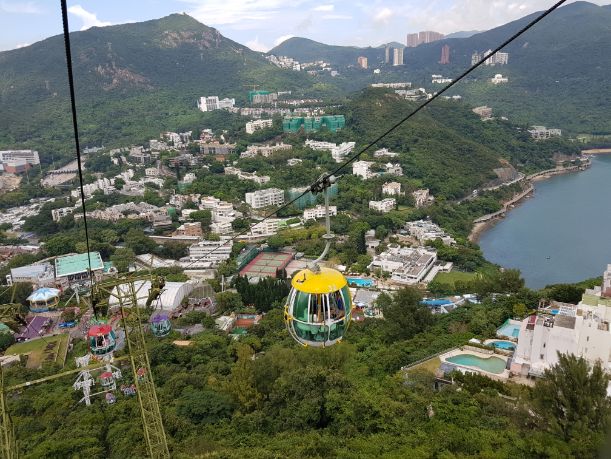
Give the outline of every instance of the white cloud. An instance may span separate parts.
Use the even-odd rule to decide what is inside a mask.
[[[349,20],[353,19],[353,17],[349,15],[335,14],[327,14],[322,16],[322,19],[327,20]]]
[[[380,10],[374,15],[374,22],[381,24],[385,24],[389,22],[393,15],[393,11],[389,8],[385,7]]]
[[[286,34],[288,35],[283,35],[277,38],[274,42],[274,46],[277,46],[283,42],[289,39],[294,37],[296,35],[290,34]]]
[[[321,5],[316,7],[312,9],[312,11],[325,12],[330,12],[334,10],[334,5],[332,4],[329,4],[325,5]]]
[[[267,52],[270,48],[270,47],[259,41],[259,37],[257,35],[253,40],[249,40],[244,44],[249,48],[254,51],[263,52]]]
[[[204,24],[209,25],[235,25],[244,22],[256,22],[265,21],[273,18],[277,18],[288,9],[286,1],[282,0],[180,0],[183,2],[192,5],[192,9],[188,13]],[[294,0],[289,7],[297,7],[306,0]]]
[[[98,19],[96,14],[88,11],[84,9],[81,5],[75,5],[68,8],[68,12],[76,16],[82,20],[82,26],[80,30],[86,30],[94,26],[98,27],[102,27],[112,25],[112,23],[106,21],[102,21]]]
[[[19,3],[3,1],[0,4],[0,11],[3,11],[7,13],[28,14],[42,14],[43,12],[41,8],[35,3],[30,1],[26,2],[17,2]]]

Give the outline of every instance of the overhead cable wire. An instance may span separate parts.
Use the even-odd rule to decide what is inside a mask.
[[[63,33],[67,65],[68,80],[69,86],[73,128],[76,151],[82,210],[84,225],[87,254],[89,277],[94,313],[97,319],[97,313],[93,299],[93,278],[90,243],[87,218],[86,211],[82,162],[81,155],[77,115],[72,62],[68,17],[66,0],[61,0],[61,4],[63,28]]]
[[[260,221],[239,233],[198,258],[187,265],[185,269],[213,253],[230,242],[232,242],[253,229],[257,225],[262,223],[275,215],[280,211],[288,207],[304,196],[308,193],[318,189],[321,183],[324,179],[337,174],[371,148],[447,91],[483,64],[489,58],[511,43],[558,8],[568,0],[560,0],[548,9],[544,11],[485,56],[445,86],[438,92],[424,102],[369,143],[335,169],[313,183],[308,189],[292,200],[267,215]]]

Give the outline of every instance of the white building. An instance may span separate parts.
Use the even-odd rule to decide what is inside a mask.
[[[382,193],[386,195],[397,196],[401,195],[402,194],[401,189],[401,184],[397,182],[388,182],[383,184],[382,189]]]
[[[452,245],[456,243],[455,239],[450,236],[436,224],[429,220],[419,220],[417,221],[407,222],[405,225],[405,229],[421,243],[425,243],[429,241],[434,241],[438,239],[441,239],[444,245]]]
[[[51,210],[52,218],[54,222],[58,222],[64,217],[73,213],[74,213],[77,208],[75,207],[64,207],[66,208],[53,209]]]
[[[189,247],[189,254],[190,262],[204,263],[209,262],[214,265],[218,265],[222,261],[226,260],[230,258],[233,244],[232,238],[228,236],[221,236],[219,241],[203,240],[194,244]]]
[[[377,175],[371,171],[371,166],[375,163],[368,161],[357,161],[353,163],[353,175],[356,175],[366,180],[373,177]]]
[[[379,201],[372,201],[374,200],[369,201],[369,208],[378,212],[387,213],[395,209],[396,205],[396,200],[393,198],[386,198]]]
[[[221,109],[226,109],[233,108],[235,104],[235,98],[227,98],[219,100],[218,96],[205,96],[200,98],[197,102],[198,109],[204,112]]]
[[[145,168],[145,175],[148,177],[156,177],[160,175],[160,172],[158,168],[155,167]]]
[[[502,74],[495,74],[495,75],[491,80],[492,83],[496,85],[499,84],[506,83],[508,82],[508,78],[503,76]]]
[[[262,120],[258,120],[247,122],[246,125],[246,133],[248,134],[252,134],[256,131],[267,128],[273,126],[273,120],[271,119],[260,119]]]
[[[6,150],[4,151],[0,151],[0,163],[15,161],[20,161],[28,164],[32,166],[40,164],[39,155],[37,151],[29,150]]]
[[[211,223],[210,227],[210,231],[214,233],[222,235],[226,235],[232,233],[233,231],[231,220],[222,220],[224,221],[215,222]]]
[[[261,208],[269,206],[276,206],[284,204],[284,191],[280,189],[276,188],[269,188],[262,190],[258,190],[254,192],[246,193],[245,198],[246,203],[255,209]]]
[[[431,78],[431,83],[438,84],[442,84],[451,83],[453,80],[449,78],[446,78],[441,75],[432,75]]]
[[[375,256],[372,262],[369,266],[369,270],[380,269],[384,272],[391,273],[391,280],[397,283],[411,285],[421,282],[431,269],[437,260],[437,256],[436,252],[420,248],[403,248],[396,246],[392,246],[380,254]]]
[[[256,182],[254,183],[262,184],[266,183],[270,181],[270,176],[257,176],[256,171],[251,173],[243,171],[237,168],[231,167],[225,167],[224,171],[226,175],[235,175],[241,180],[250,180]]]
[[[376,158],[387,157],[395,157],[399,156],[399,153],[389,151],[388,149],[384,148],[375,151],[373,156]]]
[[[303,162],[301,159],[297,158],[291,158],[287,160],[287,165],[290,166],[294,166]]]
[[[281,219],[268,219],[257,223],[250,228],[250,236],[256,238],[261,237],[265,237],[275,235],[281,227],[285,227],[285,221]]]
[[[492,110],[490,107],[486,106],[480,106],[473,109],[472,110],[473,112],[479,116],[483,120],[488,120],[492,118]]]
[[[411,193],[414,198],[416,208],[420,208],[426,206],[429,202],[431,198],[429,194],[429,189],[419,189]]]
[[[523,320],[520,327],[517,346],[511,366],[511,373],[521,375],[542,376],[544,371],[558,362],[558,352],[582,357],[592,364],[600,360],[605,371],[611,374],[611,331],[609,325],[611,321],[611,265],[608,265],[603,277],[603,286],[587,289],[578,305],[552,302],[550,307],[539,309],[538,313]]]
[[[341,162],[345,156],[352,152],[355,146],[355,142],[344,142],[338,145],[334,143],[320,141],[310,140],[306,140],[305,145],[306,146],[314,150],[321,151],[326,150],[330,151],[333,158],[337,162]]]
[[[303,219],[305,221],[310,220],[314,220],[320,218],[324,218],[326,214],[325,205],[319,205],[313,208],[304,210]],[[337,206],[329,206],[329,216],[337,216]]]
[[[270,156],[274,153],[278,151],[292,150],[292,145],[281,142],[274,145],[252,145],[248,146],[246,152],[242,153],[241,157],[246,153],[245,157],[253,157],[259,155],[266,157]]]
[[[401,165],[397,163],[395,164],[389,162],[389,163],[385,164],[385,170],[386,174],[398,176],[402,176],[403,175],[403,171]]]
[[[531,135],[532,138],[537,139],[547,139],[553,137],[557,137],[561,136],[561,129],[548,129],[544,126],[533,126],[528,131]]]

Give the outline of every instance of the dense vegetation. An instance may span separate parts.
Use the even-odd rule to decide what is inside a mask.
[[[446,316],[432,316],[427,308],[419,305],[420,294],[405,288],[393,299],[384,295],[380,303],[387,320],[367,320],[353,325],[345,342],[326,350],[304,349],[294,344],[285,332],[280,308],[274,307],[248,335],[235,342],[212,328],[192,338],[191,347],[174,346],[171,337],[148,343],[166,430],[174,457],[270,458],[275,457],[339,458],[396,457],[522,457],[527,458],[592,457],[599,448],[609,414],[608,402],[599,405],[608,378],[597,369],[589,378],[585,362],[571,359],[534,388],[500,384],[481,377],[459,376],[456,384],[435,392],[431,373],[414,370],[405,375],[397,371],[403,366],[431,354],[461,344],[473,336],[488,337],[512,312],[516,303],[533,304],[538,296],[517,287],[510,296],[484,300],[482,304],[465,306]],[[89,408],[77,403],[79,396],[70,388],[71,378],[62,378],[9,395],[8,403],[22,450],[29,457],[143,457],[145,452],[136,399],[120,395],[116,405],[107,405],[100,398]],[[551,397],[569,383],[583,386],[583,399],[566,401]],[[7,369],[8,384],[40,376],[40,372],[14,367]],[[72,356],[84,353],[82,342],[75,347]],[[596,405],[596,417],[584,409]],[[51,374],[59,369],[47,367],[42,373]],[[565,422],[558,418],[558,409],[566,414]],[[125,367],[125,383],[132,377]],[[586,428],[588,441],[583,440]]]

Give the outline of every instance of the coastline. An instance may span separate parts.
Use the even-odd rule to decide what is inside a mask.
[[[558,175],[563,175],[568,173],[579,172],[585,170],[591,166],[591,162],[589,160],[578,166],[572,166],[565,168],[555,168],[535,173],[525,177],[524,182],[529,184],[528,188],[510,199],[502,203],[502,209],[494,213],[482,216],[475,220],[473,226],[467,240],[473,243],[477,243],[485,231],[491,228],[504,218],[507,212],[516,205],[519,205],[522,201],[530,196],[534,193],[534,183],[546,180]]]

